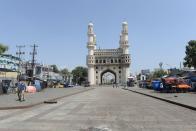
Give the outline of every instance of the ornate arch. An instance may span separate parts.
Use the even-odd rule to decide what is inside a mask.
[[[102,85],[102,78],[104,74],[108,72],[112,73],[115,77],[115,82],[114,80],[115,84],[117,81],[117,77],[115,72],[109,69],[107,69],[100,74],[101,83]]]

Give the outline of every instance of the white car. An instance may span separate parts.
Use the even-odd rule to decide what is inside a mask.
[[[68,87],[74,87],[74,85],[73,84],[69,84]]]

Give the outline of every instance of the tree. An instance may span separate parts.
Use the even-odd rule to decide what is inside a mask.
[[[2,54],[8,50],[8,46],[5,45],[0,43],[0,54]]]
[[[137,74],[139,75],[136,75],[138,81],[139,79],[140,81],[141,75],[141,73]]]
[[[184,66],[193,67],[196,69],[196,40],[191,40],[187,43],[189,44],[186,46],[186,52],[185,50],[186,55],[184,59],[184,64],[183,62]]]
[[[167,72],[161,69],[154,71],[153,76],[153,78],[159,78],[165,75],[167,75]]]
[[[58,69],[57,65],[51,65],[52,69],[53,67],[53,72],[58,73],[59,73],[59,69]]]
[[[60,71],[60,72],[64,77],[66,80],[70,77],[71,74],[70,73],[67,68],[65,68]]]
[[[76,68],[72,70],[73,80],[74,83],[79,83],[77,84],[81,85],[81,83],[85,81],[87,77],[88,73],[87,72],[87,68],[85,67],[80,66],[76,67]]]

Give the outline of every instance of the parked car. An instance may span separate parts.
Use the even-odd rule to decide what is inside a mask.
[[[89,87],[90,86],[90,82],[85,82],[84,85],[84,87]]]
[[[73,84],[69,84],[68,87],[74,87],[74,85]]]

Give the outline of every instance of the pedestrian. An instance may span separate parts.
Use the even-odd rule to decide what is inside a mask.
[[[118,88],[118,83],[116,83],[116,88]]]
[[[17,85],[18,89],[18,94],[17,92],[18,96],[18,99],[21,103],[21,101],[25,101],[24,97],[26,88],[26,86],[24,81],[19,80],[19,81]]]
[[[113,82],[113,89],[115,86],[115,82]]]

